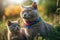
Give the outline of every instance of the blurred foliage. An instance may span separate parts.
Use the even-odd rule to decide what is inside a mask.
[[[60,0],[58,0],[58,8],[60,8]]]
[[[27,0],[22,4],[25,5],[31,5],[33,1],[31,0]]]
[[[38,9],[40,13],[40,15],[45,21],[49,21],[49,23],[52,23],[54,25],[60,24],[59,21],[60,23],[60,10],[57,6],[57,0],[40,0],[38,5]],[[59,0],[58,4],[60,3],[60,0]],[[58,11],[56,10],[59,9]],[[60,5],[58,5],[58,6],[59,6]]]
[[[57,9],[57,0],[45,0],[45,2],[44,6],[45,10],[43,11],[47,11],[46,14],[48,16],[51,14],[57,14],[55,13]]]
[[[4,13],[4,6],[2,5],[3,1],[4,0],[0,0],[0,21],[2,21],[2,17]]]
[[[5,9],[5,15],[8,16],[13,16],[19,14],[21,10],[20,5],[8,5]]]
[[[50,40],[60,40],[60,25],[57,25],[54,30],[53,33],[50,34]]]
[[[22,7],[19,5],[8,5],[5,9],[4,15],[5,15],[7,19],[11,19],[20,17],[20,12],[22,11]]]

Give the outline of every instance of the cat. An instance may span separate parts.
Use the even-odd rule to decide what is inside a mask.
[[[14,22],[8,21],[7,26],[8,24],[8,35],[7,33],[8,40],[27,40],[26,36],[25,35],[25,30],[22,28],[21,28],[19,19],[18,22]]]
[[[43,21],[41,17],[40,18],[37,6],[37,3],[35,2],[33,2],[32,6],[24,6],[23,8],[24,10],[20,13],[21,17],[22,18],[24,23],[24,27],[26,28],[29,35],[30,35],[29,40],[33,40],[35,36],[36,37],[36,36],[39,37],[37,36],[42,36],[43,38],[44,40],[44,38],[48,39],[48,37],[49,33],[53,31],[53,29],[52,25],[49,24]],[[37,40],[38,39],[36,39],[36,40]]]

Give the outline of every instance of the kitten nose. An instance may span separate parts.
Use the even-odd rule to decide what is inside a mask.
[[[17,26],[17,31],[19,29]]]

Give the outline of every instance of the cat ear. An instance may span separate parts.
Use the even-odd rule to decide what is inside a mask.
[[[20,23],[20,18],[18,21],[19,25]]]
[[[32,7],[35,9],[37,9],[37,3],[35,2],[33,2]]]
[[[10,26],[12,24],[11,21],[8,21],[8,26]]]

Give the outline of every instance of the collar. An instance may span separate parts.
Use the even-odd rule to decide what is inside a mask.
[[[29,28],[33,28],[31,27],[39,22],[41,22],[41,18],[40,17],[35,20],[33,21],[26,21],[25,25],[24,26],[24,27]]]

